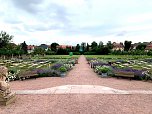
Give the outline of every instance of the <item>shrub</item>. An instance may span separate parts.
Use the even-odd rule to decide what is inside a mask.
[[[72,68],[73,64],[64,64],[64,65],[68,71],[69,70]]]
[[[60,72],[66,72],[67,70],[65,66],[61,66],[59,69]]]
[[[96,52],[84,52],[84,55],[96,55]]]
[[[80,52],[73,52],[73,55],[80,55]]]
[[[98,66],[95,68],[95,72],[102,73],[108,73],[108,71],[111,71],[111,68],[108,66]]]
[[[101,71],[102,73],[106,73],[110,70],[106,67],[102,67],[98,70]]]
[[[60,73],[58,71],[50,69],[39,69],[37,72],[38,75],[44,77],[49,77],[47,76],[52,77],[60,76]]]
[[[54,64],[51,68],[55,70],[59,69],[62,65],[63,67],[63,64],[59,63],[55,63],[57,64]]]

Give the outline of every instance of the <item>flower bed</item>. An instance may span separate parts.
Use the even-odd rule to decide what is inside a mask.
[[[98,69],[102,69],[103,66],[109,67],[111,69],[108,72],[110,71],[109,75],[107,72],[108,75],[113,76],[129,77],[139,80],[152,80],[152,65],[147,63],[147,62],[140,60],[142,61],[132,60],[124,60],[120,59],[113,61],[115,60],[109,61],[109,60],[106,62],[99,59],[91,58],[87,58],[89,65],[90,63],[91,68],[93,68],[96,73],[101,74],[101,71]]]
[[[36,77],[46,76],[51,76],[49,77],[56,76],[60,76],[60,75],[62,71],[63,70],[59,70],[59,69],[61,66],[66,68],[66,72],[67,72],[72,69],[72,67],[76,64],[78,59],[76,58],[63,58],[65,59],[61,58],[60,59],[58,58],[51,59],[53,58],[49,59],[35,59],[31,60],[33,59],[28,60],[24,61],[26,60],[18,60],[20,59],[14,60],[16,59],[12,60],[2,60],[1,63],[7,67],[8,67],[9,71],[9,75],[8,76],[7,81],[12,81],[20,79],[20,77],[25,77],[22,79],[25,79],[29,77],[33,78],[32,77],[33,75],[31,75],[33,71],[36,71],[37,73],[37,76],[36,75],[36,74],[34,74]]]

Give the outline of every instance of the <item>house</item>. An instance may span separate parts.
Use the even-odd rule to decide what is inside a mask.
[[[30,53],[34,52],[34,50],[36,46],[32,45],[28,45],[27,48],[28,53]]]
[[[119,50],[123,51],[124,50],[124,46],[123,43],[120,42],[120,43],[113,42],[113,50],[112,48],[113,52],[115,49],[116,51]]]
[[[72,49],[74,47],[70,45],[60,45],[56,47],[58,48],[56,49],[68,49],[66,48]]]
[[[41,44],[41,45],[37,47],[42,48],[46,50],[47,51],[49,47],[49,46],[45,44]]]
[[[152,50],[152,42],[151,42],[148,44],[147,45],[145,49],[145,51],[147,51]]]
[[[137,43],[131,44],[131,50],[135,50],[138,45],[142,43],[141,42]]]

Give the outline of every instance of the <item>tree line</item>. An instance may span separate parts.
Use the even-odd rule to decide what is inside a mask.
[[[152,55],[152,50],[148,51],[145,51],[146,45],[147,44],[141,43],[134,49],[132,47],[132,42],[130,41],[125,41],[123,47],[124,45],[124,49],[122,50],[113,50],[114,46],[111,41],[108,41],[108,42],[105,46],[102,41],[98,43],[94,41],[90,44],[83,42],[80,44],[75,45],[77,46],[70,46],[72,47],[67,46],[66,48],[59,47],[61,46],[59,44],[55,42],[51,44],[50,43],[50,47],[46,49],[42,47],[38,46],[36,47],[32,53],[30,53],[30,55],[37,55],[35,54],[44,55],[56,55],[54,54],[61,55],[65,55],[70,53],[68,52],[73,52],[73,54],[77,55],[81,54],[90,55],[106,55],[110,54],[119,55]],[[6,33],[7,32],[1,31],[0,34],[0,56],[4,55],[7,56],[18,56],[25,55],[29,54],[27,46],[28,47],[25,41],[19,45],[12,43],[12,40],[13,36]]]

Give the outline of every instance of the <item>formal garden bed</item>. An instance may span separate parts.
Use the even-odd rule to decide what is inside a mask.
[[[90,65],[90,67],[94,69],[94,71],[103,77],[118,77],[134,79],[141,80],[152,80],[152,59],[148,58],[143,59],[143,58],[138,59],[130,58],[92,58],[88,57],[87,60]]]
[[[35,78],[47,76],[48,77],[54,77],[54,76],[58,77],[62,77],[66,75],[68,71],[72,69],[74,65],[78,63],[78,58],[76,57],[72,58],[72,57],[63,56],[59,56],[57,57],[43,58],[25,59],[27,60],[20,59],[2,60],[0,61],[0,65],[6,66],[9,70],[9,74],[7,80],[8,81],[19,80],[23,80],[29,78]]]

